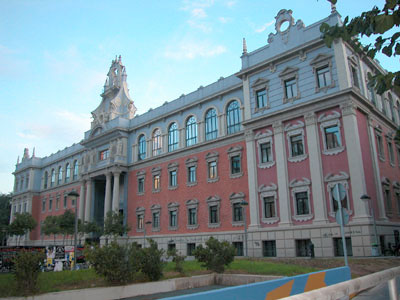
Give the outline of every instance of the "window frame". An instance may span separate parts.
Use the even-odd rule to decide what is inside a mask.
[[[163,146],[162,136],[162,132],[160,128],[156,128],[153,130],[152,137],[152,157],[154,157],[162,154],[163,153],[162,144]]]
[[[234,134],[241,131],[242,124],[241,111],[241,104],[238,100],[234,99],[229,101],[226,107],[226,134],[229,135]],[[237,104],[237,106],[233,108],[234,104]]]
[[[207,182],[209,183],[213,183],[219,181],[218,165],[219,157],[219,153],[217,152],[208,152],[205,157],[207,170]],[[214,177],[210,177],[210,165],[211,163],[215,163],[215,175]]]
[[[229,174],[231,179],[235,178],[238,178],[242,176],[243,176],[243,170],[242,155],[243,147],[241,146],[233,146],[235,147],[230,147],[227,151],[229,160],[229,164],[230,172]],[[233,173],[232,164],[233,163],[232,159],[236,157],[239,157],[240,163],[240,172]]]
[[[73,169],[73,180],[77,180],[78,178],[79,173],[79,169],[78,160],[74,160]]]
[[[175,202],[173,202],[168,204],[168,230],[172,230],[175,231],[179,229],[179,203]],[[176,222],[174,226],[171,222],[172,220],[171,217],[173,216],[173,212],[175,215],[175,220]]]
[[[352,87],[354,87],[360,91],[361,91],[361,86],[359,64],[354,56],[350,56],[348,60],[349,62],[349,68],[351,80]]]
[[[271,130],[266,130],[265,132],[259,131],[255,136],[255,138],[257,146],[258,164],[257,163],[258,168],[265,169],[271,168],[271,167],[275,165],[274,155],[273,134]],[[264,144],[268,144],[269,142],[271,150],[270,160],[266,162],[262,162],[262,145]]]
[[[179,164],[175,162],[176,163],[172,163],[168,164],[168,189],[170,190],[174,190],[178,188],[178,168]],[[173,183],[171,180],[171,173],[174,172],[175,172],[175,185],[171,184]]]
[[[392,136],[388,135],[386,135],[386,144],[388,151],[389,162],[392,167],[396,166],[395,165],[395,156],[393,148],[393,141]]]
[[[309,179],[303,177],[303,180],[299,180],[295,179],[290,182],[289,186],[291,190],[291,194],[293,211],[292,219],[296,220],[294,221],[302,222],[310,220],[314,217],[313,211],[313,207],[311,205],[311,194],[310,185],[311,183]],[[297,210],[297,200],[296,195],[299,193],[307,193],[307,203],[309,211],[309,213],[307,214],[299,214]]]
[[[255,113],[260,112],[266,110],[270,108],[269,93],[269,80],[265,78],[258,78],[251,86],[253,91],[254,103],[254,111]],[[261,92],[265,92],[265,105],[261,106],[259,104],[259,100],[258,93]]]
[[[196,229],[199,227],[198,218],[199,201],[196,199],[191,199],[187,201],[186,202],[187,220],[187,229],[191,230],[195,230]],[[195,224],[191,224],[190,213],[191,208],[192,210],[193,208],[195,213],[196,222]]]
[[[208,228],[219,228],[221,225],[220,210],[220,206],[221,198],[218,196],[209,196],[206,200],[208,211]],[[215,207],[216,209],[216,218],[217,218],[216,222],[211,222],[212,220],[212,216],[211,209]]]
[[[320,125],[321,136],[323,144],[323,148],[322,153],[325,155],[336,155],[344,151],[345,150],[345,146],[343,144],[343,139],[341,129],[341,123],[340,119],[341,115],[338,111],[333,111],[329,114],[323,113],[318,117],[318,121]],[[328,146],[326,140],[326,129],[329,128],[334,127],[332,126],[336,126],[338,130],[340,142],[340,145],[334,148],[329,148],[328,150]]]
[[[98,160],[101,161],[107,161],[110,157],[110,150],[108,149],[103,149],[105,150],[101,150],[99,151]]]
[[[189,188],[190,187],[197,185],[198,182],[197,175],[198,158],[197,157],[194,157],[186,159],[185,164],[187,172],[187,177],[186,184]],[[192,181],[191,172],[192,169],[194,169],[194,181]]]
[[[315,74],[314,79],[315,77],[315,92],[317,93],[321,92],[325,92],[329,89],[335,87],[335,82],[333,78],[332,65],[332,55],[322,54],[318,54],[310,63],[313,69],[313,74]],[[330,83],[326,85],[321,87],[320,84],[320,80],[318,71],[319,71],[326,68],[328,72],[324,72],[324,74],[329,73],[330,79]]]
[[[278,209],[277,204],[278,206],[277,195],[278,197],[277,190],[277,185],[274,183],[270,183],[270,185],[265,185],[263,184],[259,186],[258,191],[259,195],[259,199],[262,209],[262,213],[261,222],[269,225],[277,223],[280,219],[278,215]],[[274,201],[274,212],[275,216],[273,217],[266,217],[265,205],[264,204],[264,199],[269,197],[273,197]]]
[[[290,67],[286,67],[279,75],[279,76],[281,80],[281,84],[283,88],[283,103],[285,104],[289,102],[292,103],[301,97],[299,88],[299,84],[298,80],[299,76],[298,73],[299,69],[298,68]],[[295,87],[296,95],[292,95],[290,98],[287,92],[287,83],[290,81],[294,81]]]
[[[170,124],[168,128],[168,152],[171,152],[176,150],[179,149],[179,130],[178,123],[176,122],[174,122]]]
[[[342,184],[346,190],[346,206],[342,204],[343,205],[341,206],[346,208],[349,215],[353,215],[353,210],[351,206],[350,196],[349,191],[349,181],[348,183],[350,176],[345,172],[342,171],[337,174],[328,174],[324,179],[325,184],[326,182],[326,190],[328,194],[330,207],[329,208],[328,215],[334,218],[336,215],[335,205],[335,201],[333,197],[332,190],[336,184]]]
[[[188,117],[185,123],[185,134],[186,140],[185,138],[186,146],[187,147],[189,147],[197,144],[198,142],[198,132],[197,119],[195,115],[190,115],[192,116]]]
[[[378,157],[383,163],[385,160],[385,154],[384,150],[383,137],[382,132],[380,128],[375,128],[375,136],[377,152]]]
[[[161,207],[159,204],[155,204],[151,206],[152,225],[152,230],[153,232],[157,232],[160,231],[161,227]],[[155,216],[158,215],[158,225],[155,221]],[[159,226],[156,226],[157,225]]]
[[[70,181],[71,173],[71,167],[69,161],[66,165],[65,170],[65,181],[63,182],[68,183]]]
[[[231,218],[232,224],[232,226],[236,227],[239,226],[244,226],[244,218],[245,218],[244,214],[246,213],[246,209],[243,209],[243,206],[240,204],[245,201],[245,194],[242,192],[238,192],[240,193],[232,193],[229,197],[231,206],[232,216],[232,220]],[[240,206],[241,212],[241,220],[235,220],[235,206]]]
[[[146,138],[144,134],[140,134],[138,138],[138,153],[137,160],[140,161],[146,159],[147,145],[147,143]]]
[[[212,107],[207,110],[205,116],[204,121],[205,137],[205,141],[210,141],[218,138],[218,113],[216,109]],[[211,115],[210,114],[210,113],[215,113]]]
[[[382,190],[384,203],[386,214],[387,216],[391,216],[393,213],[393,200],[391,188],[391,183],[389,179],[385,177],[383,177],[382,180],[381,185],[382,183]],[[389,197],[386,196],[388,195]]]
[[[293,124],[289,124],[285,126],[288,148],[288,161],[291,162],[295,163],[300,162],[304,160],[308,157],[308,155],[306,151],[305,134],[304,129],[304,122],[300,121],[297,121],[297,122]],[[292,149],[293,151],[292,138],[296,136],[300,136],[301,142],[303,149],[303,154],[293,156]]]
[[[63,167],[61,166],[58,167],[57,178],[57,185],[61,185],[63,180]]]
[[[146,172],[143,170],[136,172],[137,180],[137,195],[144,195],[145,191],[145,180]],[[144,190],[140,191],[140,181],[144,182],[143,183],[143,189]]]
[[[46,212],[46,205],[47,201],[45,197],[43,197],[42,200],[42,208],[41,212],[44,213]]]
[[[154,167],[152,170],[152,192],[155,193],[159,193],[161,190],[161,167]]]
[[[144,232],[145,220],[145,208],[143,207],[137,207],[136,210],[136,232]],[[143,222],[141,223],[139,221],[139,219],[142,219]],[[141,224],[143,226],[140,227],[139,225]]]

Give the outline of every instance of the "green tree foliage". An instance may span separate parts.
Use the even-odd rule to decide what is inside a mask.
[[[212,237],[206,242],[206,246],[205,248],[201,245],[197,247],[194,251],[194,255],[196,259],[200,262],[202,262],[204,267],[215,272],[219,273],[223,273],[226,265],[227,267],[234,260],[235,252],[235,248],[231,244],[226,241],[221,242],[216,239]]]
[[[63,234],[63,245],[65,242],[65,237],[74,233],[75,217],[75,213],[70,210],[66,210],[63,215],[58,216],[57,219],[59,225],[60,233]]]
[[[108,236],[113,236],[114,240],[119,236],[121,236],[125,234],[130,230],[129,226],[124,224],[123,215],[113,211],[109,211],[104,222],[104,234]]]
[[[40,263],[42,263],[45,258],[45,254],[42,252],[35,252],[21,251],[14,260],[15,265],[15,271],[14,275],[17,283],[17,288],[21,291],[26,295],[34,293],[37,289],[38,278],[40,271]]]
[[[24,212],[26,213],[16,213],[13,221],[10,225],[9,230],[10,234],[15,235],[17,235],[19,238],[24,235],[31,231],[37,226],[37,222],[36,221],[32,216],[31,214]]]
[[[11,198],[12,200],[11,194],[1,194],[0,192],[0,245],[5,245],[6,239],[9,229],[10,218],[11,208]]]
[[[157,281],[162,277],[163,273],[164,262],[163,262],[162,258],[164,254],[164,249],[159,249],[157,244],[153,239],[148,239],[149,247],[143,248],[137,248],[136,251],[137,257],[131,258],[138,261],[141,272],[147,276],[149,280],[153,281]]]
[[[364,12],[359,16],[354,18],[349,21],[348,17],[344,18],[343,25],[330,26],[325,23],[321,25],[320,29],[323,34],[323,38],[327,46],[330,47],[336,38],[341,38],[352,45],[355,50],[360,53],[366,53],[369,57],[374,58],[376,53],[380,52],[389,57],[396,57],[400,55],[400,44],[398,40],[400,36],[400,32],[396,31],[393,35],[387,37],[383,35],[393,28],[399,27],[400,23],[400,0],[386,0],[383,8],[381,9],[376,6],[369,11]],[[393,89],[400,94],[400,71],[396,72],[389,72],[386,74],[376,74],[368,79],[373,83],[378,94],[382,94],[389,89]],[[374,44],[362,45],[359,39],[364,36],[371,37],[376,36]],[[327,0],[333,4],[336,4],[337,0]]]
[[[55,243],[56,235],[59,234],[60,234],[60,228],[58,218],[57,216],[54,216],[48,215],[44,221],[42,228],[43,233],[48,236],[53,235],[54,241],[54,245]]]
[[[174,270],[182,274],[184,273],[183,266],[186,256],[182,255],[181,256],[175,248],[168,250],[167,255],[169,256],[167,257],[172,257],[172,262],[176,263],[175,264]]]

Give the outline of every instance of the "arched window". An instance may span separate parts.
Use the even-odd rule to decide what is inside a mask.
[[[209,109],[206,114],[205,121],[205,137],[207,141],[210,140],[216,139],[218,134],[217,118],[217,114],[215,109]]]
[[[187,120],[186,125],[186,146],[190,146],[193,145],[197,143],[197,127],[196,118],[193,116],[192,116]]]
[[[45,171],[44,176],[44,189],[47,189],[48,185],[48,173],[49,172]]]
[[[65,182],[68,182],[70,179],[71,168],[69,163],[66,164],[66,169]]]
[[[234,100],[228,105],[227,110],[226,116],[227,118],[227,133],[230,134],[240,131],[241,120],[240,119],[240,109],[238,101]]]
[[[177,123],[172,123],[169,128],[168,131],[168,151],[170,152],[175,150],[178,149],[179,140],[179,136],[178,127]]]
[[[153,156],[156,156],[162,153],[162,141],[161,130],[159,129],[157,129],[153,132],[152,141]]]
[[[58,170],[58,185],[61,184],[62,180],[63,173],[63,169],[61,165]]]
[[[138,142],[138,160],[142,160],[146,158],[146,140],[144,134],[140,135]]]
[[[51,174],[51,187],[53,187],[55,183],[55,171],[56,170],[52,169]]]
[[[79,170],[78,162],[76,159],[73,164],[73,180],[76,180],[78,176]]]

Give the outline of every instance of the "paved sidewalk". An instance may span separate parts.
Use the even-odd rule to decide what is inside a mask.
[[[353,298],[353,299],[358,300],[389,300],[389,294],[388,283],[384,283],[364,292]],[[400,277],[396,277],[396,284],[399,295],[400,293]]]

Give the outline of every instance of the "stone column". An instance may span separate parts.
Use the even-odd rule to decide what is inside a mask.
[[[277,174],[278,192],[280,212],[280,221],[279,226],[287,226],[291,224],[291,215],[290,204],[291,198],[289,193],[288,178],[287,161],[285,143],[285,139],[282,122],[278,121],[273,124],[275,143],[276,162],[277,168]]]
[[[198,143],[200,143],[204,141],[205,141],[205,132],[204,127],[205,123],[201,120],[200,119],[197,123],[198,129]]]
[[[365,177],[362,158],[362,154],[356,114],[357,109],[353,102],[349,101],[341,106],[343,119],[343,125],[346,144],[347,151],[346,151],[349,164],[349,169],[352,192],[352,197],[354,205],[354,218],[368,218],[368,209],[366,204],[359,198],[366,193],[366,188]]]
[[[87,181],[86,193],[85,204],[85,222],[89,222],[91,217],[91,196],[92,180],[90,179],[88,180]]]
[[[327,222],[326,200],[325,198],[323,177],[321,155],[320,146],[319,135],[316,117],[315,113],[311,112],[305,116],[307,139],[308,149],[309,153],[310,173],[311,173],[312,191],[315,217],[313,223],[314,224],[326,224]]]
[[[106,218],[108,212],[110,211],[111,207],[111,173],[107,173],[106,176],[106,180],[105,195],[104,212],[104,218]]]
[[[186,138],[186,131],[184,126],[183,128],[179,128],[179,148],[181,149],[185,147],[186,145],[186,141],[185,136]]]
[[[249,80],[248,76],[244,75],[242,80],[243,84],[244,105],[244,120],[248,120],[251,119],[251,110],[250,95],[250,91]]]
[[[112,207],[113,211],[118,212],[119,210],[119,186],[120,172],[114,172],[114,179],[113,194]]]
[[[168,131],[166,134],[162,134],[162,153],[167,153],[168,151]]]
[[[256,148],[255,150],[254,132],[251,130],[245,132],[246,143],[247,163],[248,174],[249,196],[250,221],[249,227],[259,228],[260,223],[259,205],[258,188],[257,171]]]
[[[219,128],[220,136],[224,136],[227,135],[226,120],[226,116],[225,112],[222,112],[219,116],[219,123],[220,127]]]
[[[84,216],[85,196],[85,187],[86,181],[84,180],[82,181],[81,182],[80,194],[79,201],[79,207],[78,216],[81,221],[84,221]],[[78,203],[76,203],[76,207],[78,207]]]

